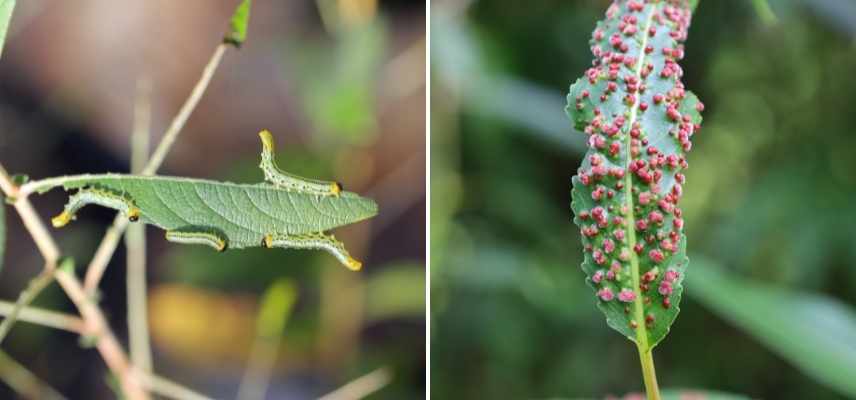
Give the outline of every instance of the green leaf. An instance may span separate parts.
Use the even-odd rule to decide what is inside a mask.
[[[0,56],[2,56],[2,52],[4,47],[6,37],[11,20],[12,14],[17,0],[0,0]]]
[[[673,2],[616,1],[608,9],[604,20],[598,23],[590,45],[596,58],[592,68],[570,88],[566,110],[576,129],[588,134],[589,149],[578,173],[573,179],[572,204],[576,223],[580,228],[586,257],[581,267],[588,277],[587,282],[596,292],[598,306],[606,316],[608,325],[635,342],[644,351],[650,350],[666,336],[679,311],[683,279],[688,262],[682,215],[678,202],[681,197],[690,139],[701,123],[701,102],[680,83],[681,70],[677,63],[681,59],[691,15],[689,4],[685,1]]]
[[[230,20],[230,25],[229,30],[223,39],[224,43],[232,45],[239,48],[246,39],[247,28],[249,21],[251,4],[251,0],[242,0],[235,10]]]
[[[227,237],[229,248],[260,247],[264,235],[270,233],[302,234],[324,231],[370,218],[377,213],[377,206],[373,201],[345,191],[338,197],[307,194],[292,191],[266,183],[254,184],[241,184],[177,177],[150,177],[116,174],[68,176],[63,185],[66,190],[95,187],[118,196],[123,196],[141,210],[140,221],[167,230],[178,230],[208,227],[212,233],[218,230]]]
[[[52,220],[55,227],[61,227],[76,217],[76,211],[90,203],[122,211],[131,221],[139,221],[156,226],[167,231],[167,239],[174,242],[207,244],[219,250],[265,246],[274,247],[323,249],[330,252],[351,269],[359,269],[360,263],[350,258],[342,244],[322,233],[331,229],[370,218],[377,214],[377,205],[374,201],[350,192],[342,192],[338,183],[305,179],[280,171],[273,162],[273,142],[266,130],[261,133],[264,145],[261,166],[269,183],[243,184],[177,177],[145,176],[113,174],[84,175],[53,178],[32,182],[22,187],[22,191],[42,193],[58,186],[79,191],[70,198],[63,212]]]
[[[694,256],[694,268],[689,278],[693,288],[691,295],[712,311],[742,329],[807,375],[848,397],[856,397],[856,382],[853,378],[853,373],[856,369],[856,311],[838,301],[824,296],[771,286],[735,276],[713,261]]]

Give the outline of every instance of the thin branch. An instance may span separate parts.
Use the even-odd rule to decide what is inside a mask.
[[[21,292],[13,308],[0,325],[0,342],[1,344],[17,320],[22,309],[31,303],[43,289],[53,282],[54,276],[54,269],[45,268],[39,275],[31,280],[26,289]]]
[[[35,307],[23,307],[17,316],[19,321],[25,322],[84,335],[86,331],[86,326],[84,321],[80,317]],[[0,301],[0,315],[7,316],[11,314],[16,305],[10,302]]]
[[[229,45],[221,43],[216,49],[210,60],[203,70],[202,75],[190,95],[174,118],[148,162],[141,172],[142,175],[153,175],[160,166],[207,88]],[[118,215],[109,229],[87,269],[85,280],[85,288],[88,293],[94,294],[110,259],[116,248],[120,237],[128,225],[127,220]]]
[[[128,219],[120,213],[117,213],[112,224],[107,230],[86,270],[87,272],[84,279],[84,284],[87,292],[94,298],[96,290],[106,268],[116,249],[121,238],[129,223]]]
[[[137,224],[128,228],[125,235],[126,255],[126,262],[127,310],[130,356],[132,362],[140,371],[152,372],[152,357],[147,319],[148,314],[146,300],[147,293],[146,284],[146,251],[145,224]],[[141,171],[148,156],[149,148],[151,106],[150,97],[150,81],[141,78],[137,85],[137,96],[135,103],[134,121],[131,137],[131,172],[136,173]]]
[[[320,398],[319,400],[351,400],[363,398],[385,387],[392,380],[392,374],[386,367],[382,367],[352,381],[338,389]]]
[[[56,279],[60,285],[78,309],[86,323],[87,330],[97,337],[97,348],[110,369],[119,379],[124,393],[132,400],[145,399],[149,398],[148,394],[144,391],[137,381],[124,352],[111,331],[99,307],[90,300],[79,281],[70,268],[57,269],[60,252],[53,238],[48,232],[42,220],[35,212],[27,197],[18,197],[19,192],[4,168],[0,164],[0,186],[12,200],[15,208],[43,256],[46,270],[54,271]]]
[[[152,392],[159,395],[170,398],[182,400],[210,400],[210,398],[186,387],[162,377],[152,374],[140,373],[144,386]]]
[[[210,81],[219,65],[226,50],[231,45],[225,44],[220,44],[216,49],[209,62],[204,69],[201,77],[188,98],[170,125],[146,166],[142,171],[142,175],[153,175],[161,165],[163,161],[185,124],[190,115],[197,105],[208,86]]]
[[[57,281],[63,288],[68,296],[76,306],[86,322],[87,329],[97,340],[96,347],[109,368],[119,380],[124,394],[130,399],[136,400],[149,399],[148,395],[143,389],[126,355],[110,329],[100,309],[86,294],[81,283],[73,273],[64,269],[59,269],[56,274]]]
[[[30,371],[6,353],[0,350],[0,378],[15,391],[25,398],[36,399],[61,400],[65,400],[65,397],[36,376]]]

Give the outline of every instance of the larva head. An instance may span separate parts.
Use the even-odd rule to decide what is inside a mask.
[[[73,215],[67,211],[63,211],[62,213],[56,216],[51,219],[52,226],[56,228],[60,228],[66,225],[73,219]]]
[[[264,151],[273,153],[274,149],[274,143],[272,135],[267,129],[260,131],[259,135],[262,141]]]
[[[127,214],[128,220],[131,222],[136,222],[139,220],[141,213],[140,209],[134,206],[130,206],[128,209]]]
[[[338,196],[343,190],[343,186],[341,183],[337,182],[332,182],[331,185],[331,192],[333,196]]]
[[[361,270],[362,266],[362,263],[350,257],[349,256],[345,263],[348,269],[353,271],[357,271]]]

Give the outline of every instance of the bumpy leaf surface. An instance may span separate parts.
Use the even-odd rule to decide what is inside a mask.
[[[589,150],[577,175],[573,178],[572,203],[576,224],[580,227],[585,256],[582,266],[590,286],[595,290],[599,308],[605,313],[608,324],[644,349],[650,349],[664,338],[678,313],[684,275],[688,263],[681,210],[678,206],[684,180],[683,169],[687,168],[686,154],[691,148],[691,138],[700,128],[702,103],[681,84],[682,69],[677,63],[683,56],[683,47],[691,17],[691,9],[688,0],[615,0],[607,11],[605,19],[598,23],[590,43],[595,60],[584,76],[571,86],[566,111],[577,129],[588,135]]]
[[[64,189],[94,188],[116,194],[132,202],[141,212],[140,221],[157,226],[165,230],[190,231],[213,231],[226,237],[229,248],[261,247],[264,235],[273,233],[302,234],[319,232],[367,219],[377,214],[377,206],[374,201],[349,192],[343,192],[338,196],[321,196],[291,191],[266,183],[254,184],[242,184],[173,177],[149,177],[114,174],[73,176],[63,180]]]

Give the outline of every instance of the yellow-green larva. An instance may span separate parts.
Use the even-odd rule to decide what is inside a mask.
[[[165,236],[168,241],[183,244],[202,244],[210,246],[219,252],[225,251],[228,246],[228,241],[224,238],[216,234],[208,232],[193,232],[171,231],[167,231]]]
[[[322,196],[338,196],[342,189],[342,185],[336,182],[316,180],[305,178],[283,171],[276,166],[274,159],[274,142],[271,133],[267,130],[262,130],[259,134],[261,138],[263,146],[260,167],[263,170],[266,180],[272,184],[288,190]]]
[[[51,221],[53,226],[58,228],[67,224],[74,219],[77,211],[88,204],[94,204],[118,210],[126,215],[131,222],[135,222],[139,220],[141,212],[135,205],[133,201],[121,195],[108,191],[95,188],[83,188],[69,198],[63,212],[55,217]]]
[[[337,240],[331,235],[328,236],[318,231],[318,233],[297,235],[269,234],[264,237],[264,245],[269,248],[275,247],[301,249],[315,249],[328,251],[348,269],[356,271],[361,269],[362,263],[352,258],[345,248],[343,243]]]

